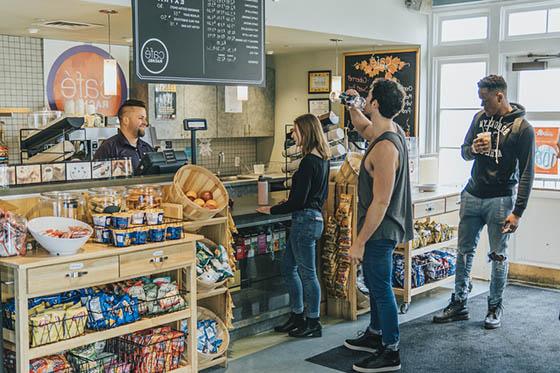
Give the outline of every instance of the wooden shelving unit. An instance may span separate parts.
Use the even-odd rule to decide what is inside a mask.
[[[395,254],[400,254],[404,256],[405,272],[403,288],[393,288],[396,296],[402,298],[402,302],[399,307],[402,314],[407,312],[413,296],[417,295],[441,286],[454,282],[454,276],[450,276],[441,280],[433,282],[417,288],[411,288],[412,278],[412,257],[456,245],[457,238],[448,241],[419,248],[413,250],[411,242],[400,245],[395,250]],[[460,194],[458,190],[448,189],[438,192],[413,195],[414,220],[430,218],[437,216],[457,212],[460,205]],[[370,312],[369,306],[360,309],[356,298],[358,290],[356,285],[357,271],[357,266],[352,263],[348,279],[347,298],[343,299],[326,297],[327,314],[334,317],[350,320],[356,320],[358,316]],[[338,184],[330,181],[325,214],[333,217],[339,202],[339,197],[341,193],[353,195],[352,206],[352,239],[357,236],[357,186],[352,184]]]
[[[228,218],[228,209],[226,208],[213,218],[199,221],[185,222],[184,227],[186,231],[195,232],[201,235],[217,244],[222,244],[225,248],[227,244]],[[229,290],[226,284],[217,288],[208,291],[200,290],[197,293],[197,305],[206,308],[213,312],[227,324],[228,312],[228,304],[230,297]],[[228,356],[227,352],[223,355],[218,357],[210,361],[201,362],[198,367],[201,370],[216,366],[227,367]]]
[[[67,256],[52,256],[43,251],[38,251],[23,257],[0,258],[0,268],[4,281],[13,279],[13,287],[3,290],[3,299],[8,299],[6,295],[16,298],[16,311],[15,331],[3,329],[3,335],[6,342],[5,347],[15,350],[16,356],[17,372],[24,372],[28,370],[30,360],[107,339],[158,326],[171,325],[178,327],[182,319],[187,321],[188,331],[196,330],[197,305],[196,286],[196,269],[195,242],[203,236],[186,234],[184,239],[129,247],[121,249],[101,244],[87,243],[78,254]],[[133,323],[102,331],[90,332],[78,337],[46,345],[30,348],[29,337],[29,325],[28,300],[36,296],[54,294],[73,289],[102,285],[134,277],[145,276],[166,273],[174,276],[180,285],[187,293],[187,309],[155,317],[141,319]],[[176,372],[196,372],[198,368],[196,345],[196,337],[192,332],[187,335],[187,348],[184,358],[184,365]],[[77,267],[81,272],[81,276],[71,276]],[[134,276],[128,275],[134,270]],[[183,273],[187,274],[183,281]]]
[[[321,292],[326,296],[326,302],[327,314],[334,317],[350,320],[356,320],[359,312],[363,309],[358,309],[356,280],[357,276],[357,269],[356,265],[352,264],[348,278],[348,284],[347,291],[348,297],[344,299],[329,297],[326,291]],[[338,184],[333,181],[329,182],[328,195],[325,212],[326,217],[330,216],[334,216],[339,203],[339,198],[340,194],[349,194],[353,196],[352,201],[352,231],[351,236],[356,238],[357,232],[357,189],[356,185],[350,184]],[[370,309],[364,309],[362,313],[368,312]],[[322,268],[322,259],[319,267]]]

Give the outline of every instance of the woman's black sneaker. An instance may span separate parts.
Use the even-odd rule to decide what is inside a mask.
[[[368,327],[365,332],[360,331],[358,334],[358,338],[354,339],[346,339],[343,345],[349,349],[357,351],[363,351],[367,352],[374,353],[381,349],[382,345],[382,336],[371,332]]]
[[[388,372],[400,370],[401,368],[400,358],[399,351],[395,351],[388,349],[383,349],[378,352],[372,355],[353,365],[353,370],[359,372],[363,373],[367,373]]]
[[[283,324],[275,327],[274,326],[274,330],[277,332],[287,333],[298,328],[301,328],[305,326],[305,319],[303,313],[299,314],[294,313],[292,312],[289,319]]]
[[[289,332],[289,336],[298,338],[313,337],[322,337],[322,327],[319,321],[319,318],[310,318],[308,317],[305,321],[305,323],[303,327],[295,329]]]

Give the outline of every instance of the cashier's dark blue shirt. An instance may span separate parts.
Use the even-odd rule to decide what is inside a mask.
[[[104,141],[94,155],[93,160],[104,160],[126,158],[130,158],[132,163],[133,170],[136,170],[144,154],[150,152],[154,152],[154,149],[146,142],[138,138],[137,146],[132,146],[123,134],[119,130],[118,134]]]

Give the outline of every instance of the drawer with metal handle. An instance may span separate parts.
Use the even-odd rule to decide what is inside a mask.
[[[56,293],[61,291],[65,291],[113,281],[118,279],[119,270],[118,257],[105,257],[107,258],[92,259],[29,269],[28,272],[28,293],[31,295],[42,295]]]
[[[456,196],[451,196],[446,198],[446,212],[450,212],[459,210],[460,209],[461,199],[460,195],[454,195]]]
[[[189,242],[155,249],[151,249],[133,253],[125,254],[119,256],[120,266],[120,273],[121,277],[126,277],[151,273],[157,270],[164,270],[182,267],[194,261],[194,242]]]
[[[429,216],[441,214],[445,213],[445,205],[446,201],[442,198],[443,199],[439,199],[431,201],[416,203],[414,205],[414,219],[417,219]]]

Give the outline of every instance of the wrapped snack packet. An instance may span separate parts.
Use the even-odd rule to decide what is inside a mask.
[[[145,285],[144,288],[146,296],[146,303],[148,311],[148,314],[152,314],[160,312],[159,311],[159,306],[157,300],[158,288],[156,284],[151,283]]]
[[[26,255],[27,224],[26,219],[14,213],[0,209],[0,256]]]
[[[146,295],[142,281],[137,281],[137,282],[127,287],[123,288],[123,291],[131,297],[137,299],[138,311],[139,315],[143,315],[147,313],[148,309],[146,302]]]
[[[39,373],[62,372],[66,372],[71,369],[70,365],[67,359],[62,355],[54,355],[50,356],[44,357],[30,361],[29,370],[30,373]]]
[[[31,337],[31,346],[34,347],[49,343],[49,333],[48,326],[50,322],[50,314],[41,313],[34,316],[30,317]]]
[[[47,310],[30,318],[31,330],[31,345],[34,347],[55,342],[62,339],[64,335],[63,328],[63,322],[65,311],[61,310]]]
[[[162,311],[171,310],[177,310],[183,308],[185,303],[184,300],[180,295],[179,290],[177,285],[174,281],[173,283],[167,284],[162,285],[158,290],[158,298],[160,307]]]
[[[72,307],[66,310],[65,314],[64,323],[64,338],[67,339],[76,337],[84,334],[85,330],[85,325],[87,321],[88,311],[87,313],[87,308],[79,306],[81,307]]]

